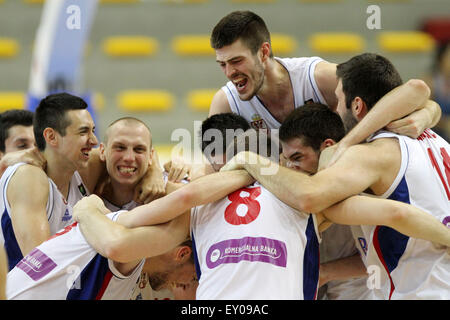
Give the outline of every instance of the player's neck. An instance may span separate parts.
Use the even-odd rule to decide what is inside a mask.
[[[115,205],[119,207],[121,207],[126,204],[132,201],[133,200],[134,192],[134,186],[125,185],[125,186],[120,184],[115,181],[111,181],[108,187],[109,188],[106,188],[104,197],[110,202]]]
[[[73,175],[76,169],[68,165],[67,161],[63,161],[54,156],[47,151],[44,151],[43,155],[47,162],[45,171],[47,175],[56,185],[63,196],[67,199],[68,195],[70,182]]]
[[[288,100],[285,96],[291,96],[287,93],[292,93],[292,88],[290,79],[289,74],[285,68],[278,61],[274,59],[270,59],[270,61],[267,61],[267,65],[266,70],[264,76],[264,81],[263,85],[257,94],[259,98],[268,101],[283,101]]]
[[[294,108],[294,95],[289,74],[285,67],[275,59],[271,59],[267,64],[264,82],[261,88],[258,92],[257,95],[264,105],[280,123],[282,122],[288,113],[289,114]]]

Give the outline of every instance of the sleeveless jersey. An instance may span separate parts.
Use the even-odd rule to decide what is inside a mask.
[[[382,226],[361,226],[365,238],[360,240],[366,247],[367,266],[375,266],[379,271],[380,277],[379,290],[375,287],[376,294],[386,299],[450,299],[450,248],[427,241],[408,237],[388,227]],[[398,139],[401,151],[401,167],[392,185],[381,197],[408,203],[422,209],[446,225],[450,226],[450,189],[449,185],[450,171],[450,147],[448,143],[428,128],[418,139],[414,139],[388,132],[380,131],[368,141],[381,138],[394,138]]]
[[[191,209],[191,237],[193,242],[194,256],[199,284],[196,295],[196,300],[225,299],[235,300],[250,299],[316,299],[319,271],[319,238],[315,216],[298,212],[285,204],[259,184],[255,183],[232,193],[222,200]]]
[[[59,232],[55,236],[38,246],[20,261],[7,275],[7,286],[6,291],[7,299],[78,300],[102,299],[106,300],[115,299],[130,299],[132,291],[137,282],[144,263],[143,258],[130,275],[124,276],[114,267],[114,262],[100,255],[88,244],[76,222]],[[115,212],[107,215],[111,220],[115,221],[121,212]]]
[[[321,93],[316,83],[314,76],[314,70],[318,62],[325,61],[319,57],[287,58],[281,58],[275,57],[276,60],[283,65],[288,72],[293,90],[294,98],[294,104],[295,108],[299,107],[307,103],[314,102],[327,104]],[[247,120],[254,129],[278,129],[281,125],[265,107],[256,95],[251,100],[247,101],[241,100],[234,84],[230,81],[221,89],[225,92],[232,112],[242,116]]]
[[[84,185],[78,172],[75,172],[71,179],[69,187],[69,192],[67,202],[55,184],[49,177],[49,194],[46,207],[47,216],[50,228],[51,236],[59,230],[73,223],[72,214],[72,207],[84,196],[89,195],[88,191]],[[0,187],[2,192],[2,196],[0,200],[0,209],[2,213],[1,218],[1,227],[0,240],[3,244],[7,253],[8,258],[9,270],[11,270],[23,257],[22,253],[16,239],[11,220],[11,209],[7,197],[7,190],[9,182],[11,178],[19,167],[26,163],[19,163],[7,168],[0,180]]]

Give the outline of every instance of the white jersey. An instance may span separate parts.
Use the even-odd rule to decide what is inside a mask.
[[[275,57],[276,61],[282,64],[288,72],[293,90],[294,98],[294,104],[295,108],[299,107],[305,104],[313,102],[327,104],[317,85],[314,76],[315,68],[318,62],[325,61],[319,57],[285,58],[281,58]],[[244,117],[254,129],[277,129],[282,125],[272,115],[259,99],[256,95],[250,100],[246,101],[241,100],[234,84],[230,81],[221,89],[225,92],[232,112]]]
[[[55,183],[49,177],[49,193],[46,208],[47,216],[50,228],[51,236],[59,230],[73,223],[72,214],[72,207],[84,196],[90,194],[84,185],[78,172],[75,172],[71,179],[67,201],[58,189]],[[0,240],[4,246],[8,257],[9,271],[23,258],[22,253],[16,239],[11,220],[11,210],[10,205],[7,199],[7,190],[9,182],[11,178],[19,167],[26,163],[19,163],[7,168],[0,180],[0,186],[2,194],[0,201],[0,209],[2,213],[1,220],[1,227]]]
[[[127,276],[121,274],[114,266],[114,262],[100,255],[91,247],[82,234],[80,228],[75,222],[33,250],[18,263],[7,275],[7,286],[6,291],[7,299],[50,300],[83,300],[98,299],[109,300],[130,299],[133,290],[138,280],[145,260],[143,258],[135,269]],[[107,214],[111,220],[115,221],[121,212]]]
[[[377,294],[386,299],[439,299],[450,300],[450,248],[427,241],[408,237],[388,227],[382,226],[361,226],[365,239],[359,240],[367,246],[366,257],[368,266],[377,266],[381,272],[380,290],[375,290]],[[450,188],[449,184],[450,152],[449,144],[428,128],[417,140],[388,132],[378,132],[371,140],[382,138],[394,138],[398,139],[401,151],[401,167],[392,185],[381,197],[408,203],[424,210],[449,227],[450,219]]]
[[[194,255],[199,283],[196,294],[196,300],[226,299],[232,300],[255,299],[265,300],[280,299],[316,299],[319,271],[319,237],[314,215],[300,213],[285,204],[259,184],[255,183],[232,193],[222,200],[191,209],[191,236],[193,243]]]

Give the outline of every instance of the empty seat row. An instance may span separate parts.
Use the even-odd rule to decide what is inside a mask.
[[[133,112],[162,112],[171,110],[175,106],[176,100],[175,95],[166,90],[148,89],[150,90],[126,90],[119,92],[116,98],[116,103],[118,107],[124,111]],[[187,94],[186,98],[187,104],[192,111],[208,111],[213,96],[217,89],[200,89],[198,90],[193,90]],[[26,93],[18,91],[4,91],[0,93],[0,112],[12,109],[24,109],[26,106]],[[102,110],[105,106],[105,97],[100,93],[95,93],[93,101],[94,107],[98,110]]]
[[[434,47],[435,42],[432,36],[427,33],[418,31],[385,31],[378,34],[377,39],[377,43],[382,50],[389,52],[404,52],[408,53],[419,52],[430,52]],[[160,44],[155,38],[146,36],[116,36],[106,38],[102,44],[102,50],[108,56],[116,58],[127,57],[147,57],[156,55],[160,49]],[[344,33],[331,32],[327,33],[316,33],[311,35],[308,41],[309,46],[314,52],[321,53],[356,53],[364,51],[366,44],[366,39],[360,35],[353,33]],[[189,57],[214,56],[214,50],[210,47],[209,35],[181,35],[173,38],[171,42],[171,47],[174,53],[183,57]],[[298,47],[298,42],[293,36],[277,33],[273,33],[271,38],[273,51],[275,55],[284,56],[294,54]],[[0,58],[10,58],[16,56],[19,52],[20,47],[16,40],[9,38],[0,38]]]

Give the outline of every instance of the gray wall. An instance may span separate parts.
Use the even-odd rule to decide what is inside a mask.
[[[188,91],[200,88],[220,88],[226,80],[213,57],[197,58],[179,58],[171,51],[170,40],[178,34],[209,34],[220,18],[233,10],[250,9],[263,17],[271,31],[290,34],[298,40],[299,46],[294,56],[318,55],[309,49],[307,39],[312,33],[326,31],[342,31],[357,32],[367,39],[366,51],[378,52],[390,58],[400,71],[404,79],[424,76],[431,63],[431,54],[388,54],[381,51],[374,40],[380,31],[395,30],[418,30],[425,18],[450,14],[450,0],[377,1],[345,0],[321,4],[305,3],[298,0],[280,0],[267,4],[237,4],[227,0],[214,0],[201,4],[168,4],[162,1],[146,0],[135,4],[100,4],[90,37],[90,49],[84,64],[85,87],[103,94],[105,98],[105,107],[98,115],[100,138],[107,124],[118,117],[125,115],[116,105],[116,94],[123,89],[165,89],[176,95],[177,101],[175,107],[167,113],[135,113],[152,127],[154,143],[170,143],[170,135],[174,129],[184,127],[193,131],[193,120],[203,120],[208,114],[189,110],[184,99]],[[0,91],[27,91],[32,45],[39,22],[42,6],[25,4],[22,0],[5,0],[0,5],[0,36],[17,38],[21,46],[20,56],[11,60],[0,60]],[[127,59],[110,59],[102,52],[101,41],[110,35],[144,35],[154,37],[160,41],[160,52],[152,58]],[[381,30],[369,30],[366,26],[366,7],[371,4],[378,4],[381,9]],[[341,62],[349,59],[348,55],[321,56],[331,62]]]

